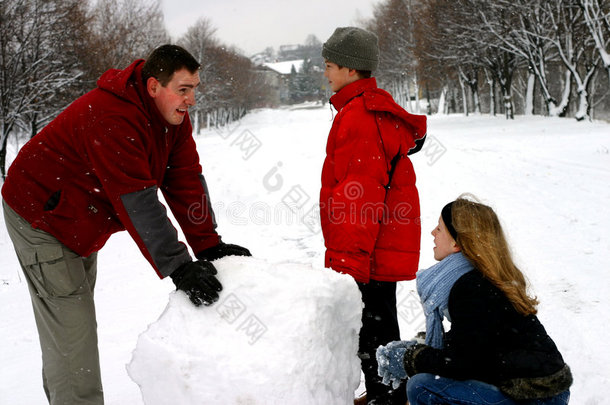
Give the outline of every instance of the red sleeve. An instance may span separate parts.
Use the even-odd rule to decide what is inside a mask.
[[[216,224],[207,186],[203,177],[195,142],[192,136],[191,125],[184,126],[175,143],[169,158],[168,166],[161,189],[170,208],[184,233],[188,243],[196,254],[209,247],[217,245],[220,239],[216,231]]]
[[[169,275],[180,265],[191,260],[186,246],[178,240],[177,233],[167,216],[165,208],[157,198],[157,183],[153,176],[149,155],[153,147],[147,131],[138,126],[138,120],[120,116],[114,116],[103,120],[93,127],[86,139],[85,149],[94,171],[103,186],[104,191],[112,204],[120,220],[139,247],[143,254],[161,277]]]

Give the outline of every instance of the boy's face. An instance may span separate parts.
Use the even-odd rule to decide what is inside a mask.
[[[326,77],[333,92],[337,92],[347,85],[359,79],[358,74],[356,70],[345,67],[340,67],[336,64],[332,62],[326,61],[325,64],[325,68],[324,77]]]
[[[164,87],[156,78],[149,78],[147,86],[150,96],[154,99],[155,103],[161,114],[170,125],[180,125],[183,121],[186,115],[187,109],[195,104],[195,90],[200,83],[199,72],[191,73],[186,69],[182,69],[175,72],[171,78],[170,82]]]

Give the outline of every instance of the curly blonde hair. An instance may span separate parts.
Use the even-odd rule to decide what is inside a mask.
[[[520,269],[514,264],[507,241],[498,218],[492,208],[477,201],[472,195],[464,194],[454,201],[451,207],[452,223],[457,233],[456,243],[460,247],[462,252],[482,274],[504,293],[518,312],[524,315],[537,314],[538,300],[534,297],[530,297],[527,292],[527,281]]]

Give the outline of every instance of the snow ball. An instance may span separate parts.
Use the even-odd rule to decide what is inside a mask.
[[[130,363],[127,367],[129,375],[139,385],[145,405],[175,404],[297,404],[301,405],[338,404],[353,404],[354,392],[360,382],[360,361],[357,354],[362,305],[359,289],[351,277],[326,269],[315,269],[308,265],[289,263],[272,264],[258,259],[242,257],[227,257],[214,262],[223,288],[218,302],[211,306],[194,307],[183,292],[171,292],[167,307],[156,322],[140,335]]]

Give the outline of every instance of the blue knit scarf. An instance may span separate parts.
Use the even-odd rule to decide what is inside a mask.
[[[445,314],[448,314],[448,301],[450,292],[455,282],[466,273],[473,270],[473,266],[461,252],[457,252],[448,256],[438,263],[431,267],[425,270],[420,270],[416,280],[417,290],[421,300],[426,318],[426,344],[437,349],[443,348],[443,326],[442,322]]]

